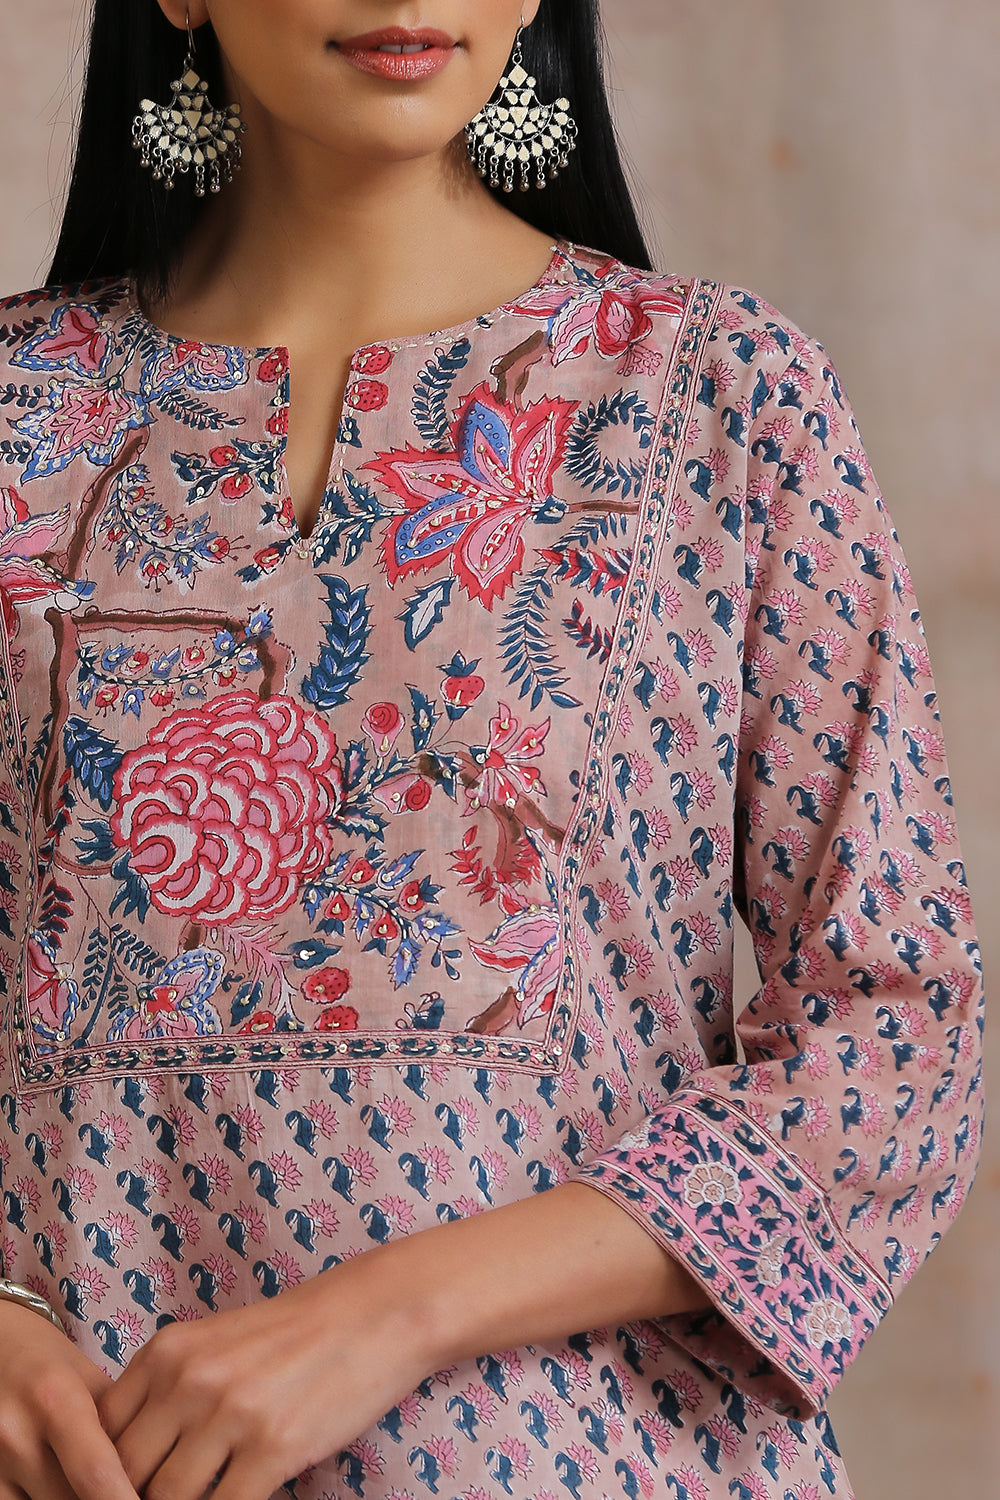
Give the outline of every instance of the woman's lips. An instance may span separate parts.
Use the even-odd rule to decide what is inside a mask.
[[[448,34],[433,28],[411,29],[392,27],[355,36],[334,44],[346,60],[361,71],[398,81],[418,81],[433,75],[446,65],[455,50],[455,41]]]

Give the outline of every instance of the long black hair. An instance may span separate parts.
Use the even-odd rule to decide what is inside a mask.
[[[182,65],[186,38],[166,20],[155,0],[94,0],[86,75],[73,169],[61,230],[47,282],[50,287],[132,274],[147,292],[165,295],[187,236],[205,205],[184,177],[170,193],[144,169],[132,144],[131,125],[142,97],[166,103]],[[610,111],[604,73],[604,37],[597,0],[543,0],[538,15],[522,39],[525,66],[537,77],[540,98],[568,97],[579,128],[578,142],[566,168],[543,190],[491,190],[509,208],[541,231],[601,250],[633,266],[653,269],[626,175]],[[196,33],[196,66],[209,84],[209,98],[221,103],[225,95],[221,54],[210,23]]]

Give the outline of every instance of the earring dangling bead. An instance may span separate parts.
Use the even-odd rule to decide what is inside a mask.
[[[194,171],[196,196],[204,197],[207,185],[212,194],[219,192],[223,181],[229,183],[240,166],[242,154],[240,136],[247,128],[240,118],[240,106],[235,104],[221,110],[214,109],[208,99],[208,85],[194,68],[194,45],[189,28],[189,44],[181,78],[171,83],[172,97],[169,105],[161,106],[148,99],[143,99],[133,122],[133,145],[141,154],[141,166],[152,169],[154,181],[163,181],[167,190],[173,190],[176,175]]]
[[[535,92],[537,81],[523,67],[521,36],[523,27],[518,27],[510,65],[499,83],[500,97],[487,103],[465,129],[470,156],[480,176],[488,179],[491,187],[502,187],[505,192],[513,191],[518,170],[522,192],[529,189],[532,166],[536,173],[535,186],[541,189],[568,164],[569,154],[575,148],[578,130],[567,99],[561,96],[552,104],[542,104]]]

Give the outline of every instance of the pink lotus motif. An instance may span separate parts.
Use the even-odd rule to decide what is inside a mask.
[[[513,1023],[522,1027],[550,1012],[555,1000],[562,963],[558,915],[554,906],[525,907],[508,918],[482,943],[470,941],[470,949],[485,967],[504,971],[511,975],[511,987],[507,995],[474,1022],[471,1029],[482,1032],[500,1032]]]
[[[467,594],[488,609],[503,595],[521,567],[524,549],[522,528],[552,497],[553,476],[563,460],[568,430],[578,403],[547,397],[522,409],[498,401],[488,382],[483,382],[462,401],[451,428],[454,451],[391,450],[367,464],[406,505],[406,512],[390,524],[383,539],[382,556],[391,587],[402,578],[446,563]]]
[[[52,385],[44,399],[28,414],[13,425],[16,432],[33,440],[35,445],[31,458],[22,475],[23,482],[61,472],[77,457],[83,453],[94,466],[107,467],[118,457],[131,430],[147,427],[151,420],[146,401],[124,389],[119,379],[93,380],[70,380]]]
[[[180,710],[161,722],[144,745],[126,754],[115,774],[112,835],[117,846],[129,850],[131,867],[148,882],[153,904],[164,913],[185,915],[213,925],[242,917],[269,922],[294,902],[300,885],[326,865],[332,851],[329,821],[336,817],[342,798],[342,778],[337,741],[322,717],[283,694],[261,701],[254,693],[240,692],[221,696],[204,708]]]
[[[662,351],[647,339],[654,329],[651,315],[660,314],[679,319],[685,304],[673,278],[646,279],[616,278],[609,284],[543,287],[519,300],[513,311],[528,316],[549,315],[549,341],[555,365],[582,355],[593,345],[603,358],[618,360],[617,371],[620,375],[655,374],[663,359]]]
[[[472,751],[474,758],[482,768],[478,781],[466,790],[468,814],[490,803],[513,810],[520,795],[547,795],[539,769],[530,762],[541,758],[552,720],[546,719],[543,724],[521,726],[521,722],[504,703],[500,703],[496,714],[490,721],[490,742],[481,752]]]
[[[28,1013],[32,1027],[50,1040],[65,1040],[80,1004],[80,996],[73,978],[57,966],[57,953],[43,933],[31,931],[26,945],[25,980]]]
[[[209,345],[172,338],[156,351],[147,361],[141,373],[140,392],[145,399],[154,400],[175,389],[186,388],[202,392],[214,392],[227,390],[246,383],[248,378],[248,363],[244,352],[234,347]]]
[[[93,305],[68,303],[59,307],[46,327],[28,340],[11,360],[12,365],[30,370],[47,372],[66,371],[84,380],[96,379],[104,374],[112,348],[109,334],[102,326],[98,310]]]
[[[93,582],[74,582],[66,580],[40,560],[43,555],[54,550],[69,520],[69,505],[57,511],[33,516],[15,488],[0,488],[0,603],[3,609],[3,623],[11,642],[19,634],[20,620],[16,605],[50,597],[61,611],[73,610],[93,593]]]

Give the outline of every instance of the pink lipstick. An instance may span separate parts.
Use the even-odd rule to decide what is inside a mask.
[[[389,27],[349,38],[334,44],[341,55],[359,70],[395,81],[413,82],[422,80],[440,71],[453,55],[456,43],[448,34],[434,28],[415,28]]]

